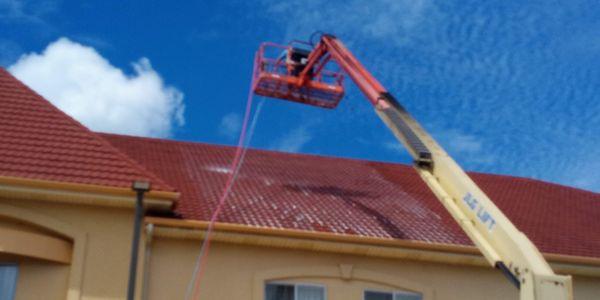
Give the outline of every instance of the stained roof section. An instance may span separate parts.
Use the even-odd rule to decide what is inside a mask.
[[[471,245],[470,241],[412,168],[406,165],[256,150],[249,150],[239,176],[218,221],[244,225],[326,232],[450,244]],[[472,177],[519,229],[525,232],[543,252],[594,257],[600,257],[600,194],[530,179],[475,173],[471,173]],[[175,211],[184,219],[207,220],[215,207],[228,175],[235,148],[231,147],[107,134],[101,134],[110,142],[176,187],[182,194]]]

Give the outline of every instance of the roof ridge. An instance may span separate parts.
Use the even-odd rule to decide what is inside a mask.
[[[397,162],[383,161],[350,157],[344,157],[321,154],[307,153],[295,153],[275,150],[250,147],[247,148],[254,152],[273,154],[288,156],[293,156],[308,157],[322,159],[337,160],[357,162],[376,163],[374,164],[394,165],[408,167],[412,165]],[[199,145],[218,148],[224,148],[228,149],[237,147],[234,145],[220,144],[196,141],[186,141],[169,139],[152,137],[136,136],[132,135],[103,132],[96,132],[101,135],[138,139],[142,140],[146,140],[163,143],[190,145]]]
[[[250,151],[269,154],[272,153],[285,156],[295,156],[311,158],[345,161],[370,163],[379,165],[390,166],[412,167],[411,165],[402,163],[385,161],[380,161],[365,159],[333,156],[305,153],[293,153],[266,149],[262,149],[249,147]],[[145,140],[162,143],[204,146],[227,149],[237,147],[233,145],[213,144],[205,142],[176,140],[170,139],[129,135],[103,132],[96,132],[101,136],[110,136],[121,137],[131,139]],[[504,178],[509,178],[525,182],[530,182],[541,183],[591,193],[597,195],[599,193],[575,187],[549,181],[541,179],[509,174],[491,173],[476,171],[466,171],[469,175],[497,177]]]

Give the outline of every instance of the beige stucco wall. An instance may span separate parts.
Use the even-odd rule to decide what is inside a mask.
[[[15,298],[18,300],[23,299],[66,299],[68,284],[69,266],[60,264],[35,260],[25,260],[19,262],[19,273]]]
[[[0,242],[1,253],[0,258],[0,263],[16,263],[19,267],[16,296],[17,299],[57,299],[65,299],[67,292],[70,266],[66,264],[54,262],[31,258],[23,255],[9,254],[4,253],[5,250]],[[8,218],[0,216],[0,229],[8,229],[25,234],[32,233],[39,235],[60,238],[58,235],[45,228],[28,223],[17,216],[13,218]],[[47,249],[43,249],[44,243],[37,244],[33,243],[21,245],[23,247],[29,248],[38,247],[37,251],[47,251]],[[44,297],[40,296],[43,290]]]
[[[201,288],[201,299],[235,299],[262,300],[262,291],[265,280],[279,280],[319,284],[326,286],[328,300],[360,300],[364,289],[376,289],[391,290],[396,289],[417,290],[424,293],[426,299],[518,299],[517,290],[498,272],[490,268],[445,265],[445,264],[373,258],[350,255],[338,255],[329,253],[237,245],[238,244],[213,243]],[[198,240],[190,240],[163,238],[153,239],[148,291],[151,299],[183,299],[188,282],[200,244]],[[575,299],[598,299],[600,294],[600,278],[574,277]],[[352,266],[352,276],[345,278],[339,265]]]
[[[326,286],[329,300],[348,299],[362,299],[363,289],[391,290],[402,289],[422,292],[426,299],[518,299],[517,292],[497,271],[487,268],[450,265],[394,259],[389,259],[253,246],[215,242],[212,247],[205,275],[202,282],[200,299],[237,299],[262,300],[264,281],[277,280],[318,284]],[[68,265],[31,259],[17,259],[20,265],[20,272],[16,299],[63,299],[69,295],[76,299],[125,299],[127,284],[133,217],[133,208],[112,208],[78,204],[67,204],[0,198],[0,208],[14,208],[13,218],[23,218],[25,222],[38,221],[51,225],[45,229],[20,223],[0,222],[0,226],[31,232],[52,234],[52,230],[62,230],[77,237],[78,242],[74,242],[74,257],[80,255],[81,259]],[[186,288],[200,245],[200,240],[155,237],[152,241],[148,282],[149,299],[183,299]],[[600,278],[574,277],[575,299],[597,299],[600,294]],[[10,256],[0,256],[0,261],[15,261]],[[78,273],[79,280],[73,283],[73,274]]]
[[[35,299],[64,299],[70,294],[71,298],[92,299],[124,299],[126,295],[133,219],[133,208],[111,208],[77,204],[70,204],[52,203],[41,201],[14,200],[5,198],[0,200],[0,204],[19,210],[19,215],[10,217],[19,218],[21,214],[26,219],[32,218],[34,223],[38,217],[51,222],[78,234],[80,242],[75,255],[81,255],[81,263],[73,265],[64,265],[31,259],[19,260],[19,276],[16,296],[16,300]],[[68,283],[72,274],[76,274],[75,285]]]

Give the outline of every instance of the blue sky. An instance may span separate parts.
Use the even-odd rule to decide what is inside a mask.
[[[600,192],[600,93],[600,1],[434,1],[428,0],[350,1],[198,1],[192,2],[122,1],[30,1],[0,0],[0,63],[43,95],[93,129],[223,144],[235,144],[249,84],[254,52],[262,41],[286,42],[292,39],[304,39],[317,29],[337,34],[363,63],[415,116],[465,169],[535,178]],[[279,101],[265,100],[251,145],[258,148],[396,162],[410,162],[409,158],[380,121],[355,87],[347,82],[347,96],[336,110],[323,110]]]

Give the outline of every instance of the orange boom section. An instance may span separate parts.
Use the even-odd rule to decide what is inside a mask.
[[[312,65],[306,73],[309,80],[300,80],[300,75],[305,70],[311,50],[305,47],[298,47],[294,45],[302,42],[295,42],[287,46],[270,43],[262,43],[256,55],[253,79],[253,91],[258,95],[286,100],[326,108],[335,108],[344,96],[343,75],[340,71],[334,71],[326,68],[328,59],[316,66]]]

